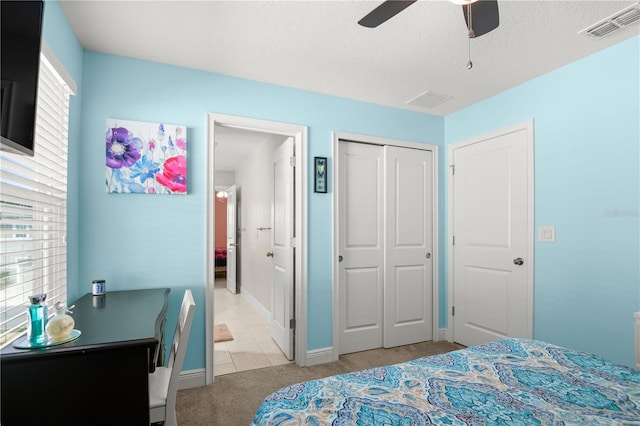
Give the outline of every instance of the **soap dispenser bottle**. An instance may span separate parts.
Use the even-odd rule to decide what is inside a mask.
[[[73,306],[68,308],[65,304],[59,301],[55,305],[55,314],[48,322],[46,326],[47,335],[51,341],[60,341],[69,338],[75,324],[73,318],[66,313],[72,313],[69,309],[73,308]]]
[[[31,304],[28,309],[27,336],[31,345],[36,346],[41,346],[45,344],[47,339],[46,330],[45,330],[48,318],[48,312],[47,307],[44,303],[46,299],[46,294],[37,294],[29,297]]]

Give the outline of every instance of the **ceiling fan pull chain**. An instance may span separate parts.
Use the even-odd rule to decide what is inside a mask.
[[[473,29],[472,18],[472,14],[471,3],[467,3],[468,27],[468,59],[467,68],[472,70],[473,64],[471,60],[471,40],[475,35]]]

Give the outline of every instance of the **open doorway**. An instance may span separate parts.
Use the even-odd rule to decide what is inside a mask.
[[[299,357],[297,348],[306,346],[304,322],[297,319],[305,314],[301,303],[304,293],[304,206],[306,182],[304,177],[306,133],[305,127],[234,117],[209,114],[209,150],[207,173],[207,304],[206,308],[207,350],[207,383],[212,383],[214,375],[281,364],[294,359],[300,364],[304,357]],[[278,241],[284,224],[273,217],[281,217],[277,210],[283,198],[290,204],[293,215],[285,222],[290,225],[291,233],[286,239],[285,256]],[[285,174],[290,174],[290,191],[285,193],[276,160],[285,145],[290,146],[291,152],[286,158]],[[289,280],[283,280],[280,265],[282,257],[291,258]],[[283,345],[282,332],[291,337],[289,346]],[[236,275],[233,284],[229,279],[230,275]],[[224,210],[218,204],[227,204]]]
[[[273,315],[274,304],[272,300],[274,280],[272,276],[273,251],[272,218],[274,191],[273,155],[288,137],[265,132],[218,126],[215,139],[215,179],[216,183],[215,210],[215,238],[214,331],[214,376],[284,364],[291,362],[272,336],[270,320]]]
[[[230,193],[234,193],[233,182],[234,172],[221,171],[216,172],[219,176],[216,181],[225,183],[221,185],[216,185],[214,202],[215,206],[215,249],[214,254],[215,270],[215,277],[216,283],[223,283],[226,289],[228,277],[233,282],[235,279],[235,265],[228,265],[227,245],[228,243],[227,237],[229,224],[227,220],[229,204],[228,202]],[[235,293],[236,285],[232,283],[233,293]],[[227,274],[228,268],[231,273]],[[227,185],[226,182],[232,182]],[[231,177],[229,180],[227,176]]]

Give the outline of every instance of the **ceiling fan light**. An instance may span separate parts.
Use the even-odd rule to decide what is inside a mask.
[[[465,5],[473,3],[479,0],[448,0],[452,3],[458,5]]]

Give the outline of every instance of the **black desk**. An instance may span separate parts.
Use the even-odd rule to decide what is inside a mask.
[[[1,422],[3,426],[35,424],[80,424],[84,425],[117,424],[149,425],[148,374],[157,364],[161,366],[164,354],[163,344],[169,288],[108,292],[103,299],[87,294],[76,301],[72,316],[75,322],[75,328],[83,332],[77,340],[52,348],[33,350],[18,350],[9,345],[0,352],[1,379]]]

